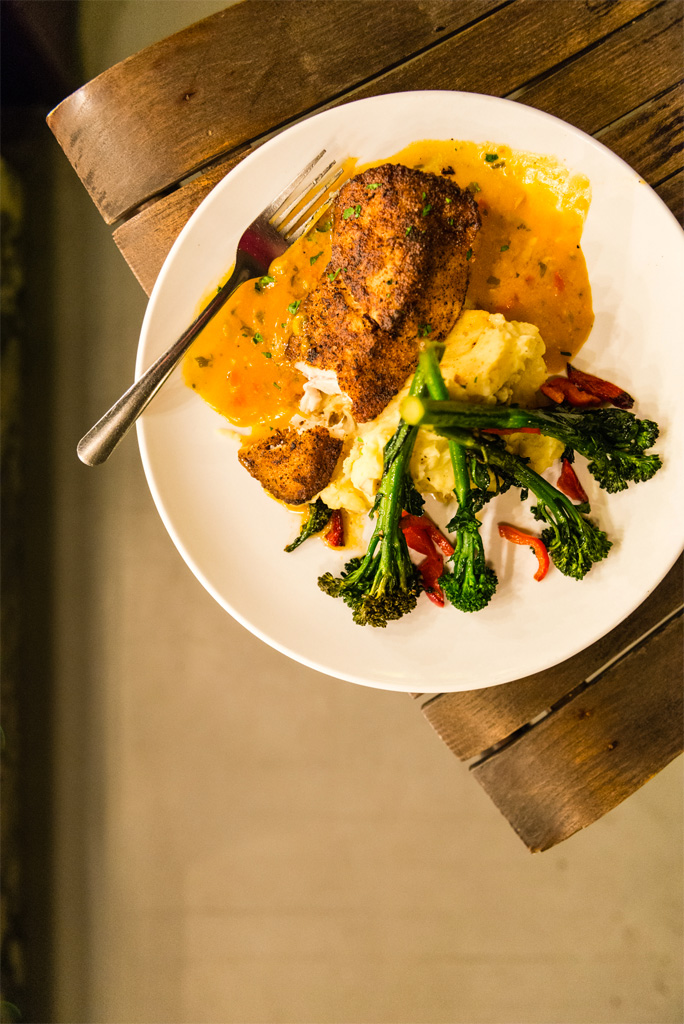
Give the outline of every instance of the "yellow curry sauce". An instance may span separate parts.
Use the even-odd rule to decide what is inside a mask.
[[[513,152],[507,147],[449,140],[415,142],[384,162],[401,163],[433,173],[447,173],[460,186],[473,192],[482,216],[482,226],[470,257],[471,271],[467,305],[537,325],[546,345],[546,360],[549,372],[556,372],[581,348],[593,325],[591,291],[580,241],[590,199],[588,179],[571,175],[552,159]],[[287,341],[299,329],[298,306],[307,293],[318,285],[330,258],[330,220],[326,218],[273,263],[265,280],[243,284],[196,340],[184,360],[184,381],[236,427],[250,428],[253,439],[290,421],[302,396],[305,377],[282,358]]]

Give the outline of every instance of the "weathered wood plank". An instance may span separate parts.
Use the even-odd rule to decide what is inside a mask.
[[[650,184],[654,186],[684,168],[684,89],[680,84],[663,95],[644,104],[619,121],[596,135],[598,139],[633,167]]]
[[[349,95],[348,100],[384,92],[405,91],[418,88],[460,90],[500,96],[509,95],[589,46],[597,43],[634,19],[657,6],[658,0],[622,0],[618,3],[597,3],[590,0],[553,0],[551,17],[548,0],[519,0],[514,4],[494,12],[483,25],[475,25],[440,44],[438,60],[434,54],[419,55]]]
[[[625,27],[588,52],[579,55],[542,81],[524,89],[515,97],[527,105],[550,112],[592,135],[652,98],[680,82],[684,73],[684,5],[677,3],[664,3]]]
[[[609,634],[554,669],[495,687],[456,693],[441,694],[428,700],[423,707],[423,713],[443,741],[461,760],[474,757],[506,739],[562,698],[630,645],[634,643],[682,604],[684,581],[684,559],[680,558],[663,582],[637,610]]]
[[[655,187],[655,190],[678,220],[684,227],[684,171],[679,171]]]
[[[668,622],[648,644],[638,647],[575,698],[472,769],[474,775],[532,853],[548,849],[606,814],[671,762],[684,749],[684,689],[682,677],[683,621],[681,614]]]
[[[190,182],[161,199],[152,202],[114,231],[113,238],[142,287],[150,295],[157,277],[172,246],[188,220],[202,201],[215,186],[251,150],[247,147],[221,159]]]
[[[453,33],[499,6],[505,0],[392,0],[344,0],[245,0],[149,47],[112,67],[63,101],[50,115],[47,122],[108,224],[218,157],[303,114]]]

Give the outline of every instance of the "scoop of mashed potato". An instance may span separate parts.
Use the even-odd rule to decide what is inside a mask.
[[[539,389],[548,374],[544,360],[545,346],[537,328],[530,324],[506,320],[502,315],[479,310],[465,310],[445,341],[445,349],[440,365],[450,396],[455,399],[531,406],[535,403]],[[358,426],[353,435],[346,439],[344,454],[329,485],[321,493],[321,498],[330,508],[343,508],[353,512],[366,512],[372,505],[382,473],[383,449],[398,425],[400,404],[408,389],[408,384],[375,420]],[[411,460],[411,470],[417,489],[424,494],[432,494],[445,501],[452,497],[454,478],[446,440],[427,430],[420,430],[417,436]],[[530,459],[530,463],[537,472],[542,472],[561,456],[563,447],[560,442],[543,436],[520,433],[505,438],[511,450]]]

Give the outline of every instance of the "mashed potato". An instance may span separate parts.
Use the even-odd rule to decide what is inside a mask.
[[[479,310],[468,310],[463,312],[456,325],[446,339],[441,369],[451,397],[455,399],[533,405],[541,385],[548,375],[544,359],[545,346],[537,328],[530,324],[506,321],[502,314],[492,314]],[[408,389],[408,384],[375,420],[358,426],[346,440],[342,458],[330,483],[321,493],[321,498],[330,508],[344,508],[351,512],[366,512],[372,505],[382,473],[383,449],[399,423],[399,406]],[[452,497],[454,479],[446,440],[427,430],[420,430],[412,453],[411,472],[418,490],[446,501]],[[508,436],[506,442],[513,451],[528,458],[536,472],[542,472],[560,457],[564,446],[558,441],[538,435],[522,433]]]

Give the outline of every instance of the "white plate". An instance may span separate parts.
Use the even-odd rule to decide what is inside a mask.
[[[413,613],[383,630],[353,625],[348,607],[318,590],[316,579],[324,570],[339,572],[345,558],[314,541],[287,555],[282,549],[296,534],[295,517],[270,499],[238,463],[235,444],[217,430],[226,423],[184,385],[178,370],[137,424],[145,473],[162,519],[184,560],[215,599],[250,631],[287,656],[330,676],[385,689],[430,692],[467,690],[501,683],[549,668],[591,644],[629,615],[661,581],[684,546],[683,410],[684,232],[656,194],[621,159],[580,131],[548,115],[510,101],[459,92],[420,92],[381,96],[341,106],[301,122],[263,145],[233,170],[202,203],[176,241],[157,280],[143,325],[137,361],[138,373],[158,356],[192,319],[199,301],[231,266],[241,230],[320,148],[368,161],[389,157],[413,140],[451,138],[494,143],[553,156],[590,178],[593,198],[583,238],[597,319],[582,353],[580,365],[619,383],[638,397],[637,414],[658,420],[662,433],[657,446],[665,465],[653,480],[608,497],[589,481],[593,512],[614,543],[610,556],[579,583],[552,570],[542,584],[534,582],[531,552],[499,541],[492,512],[486,514],[483,531],[487,552],[500,578],[498,592],[487,610],[471,615],[434,607],[424,596]],[[515,508],[520,523],[520,501],[507,495],[497,501],[496,520]]]

